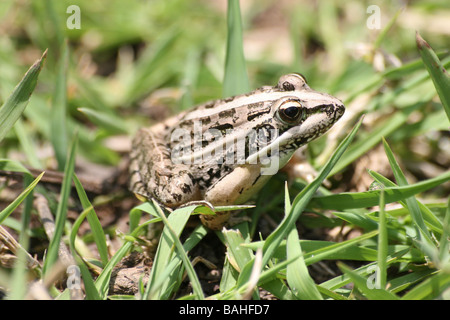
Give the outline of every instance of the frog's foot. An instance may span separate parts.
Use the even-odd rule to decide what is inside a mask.
[[[200,214],[200,219],[203,225],[207,227],[212,230],[220,230],[224,227],[230,228],[240,223],[247,221],[247,222],[252,220],[246,216],[240,217],[236,217],[232,215],[237,211],[221,211],[217,212],[214,207],[210,202],[203,200],[196,201],[191,201],[182,205],[177,208],[182,208],[195,205],[198,206],[202,205],[207,207],[215,213],[214,215],[208,214]]]
[[[203,225],[213,230],[221,230],[227,223],[230,218],[231,214],[231,211],[224,211],[222,212],[217,212],[216,211],[214,215],[200,215],[200,219]]]
[[[200,200],[196,201],[191,201],[184,204],[177,208],[182,208],[195,205],[196,206],[201,206],[199,205],[205,206],[215,213],[214,215],[208,214],[200,214],[200,219],[203,225],[213,230],[221,230],[224,225],[226,224],[230,217],[230,212],[216,212],[214,206],[209,202],[205,200]]]
[[[195,201],[190,201],[186,203],[179,206],[178,208],[184,208],[190,206],[196,205],[197,206],[205,206],[212,210],[213,211],[215,211],[214,207],[210,202],[203,200],[199,200]]]
[[[205,226],[213,230],[222,230],[224,226],[227,228],[231,228],[243,222],[250,222],[251,218],[247,216],[237,217],[232,215],[237,211],[226,211],[222,212],[218,212],[214,215],[200,215],[200,219]]]

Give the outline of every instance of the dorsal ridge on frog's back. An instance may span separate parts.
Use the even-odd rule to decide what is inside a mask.
[[[261,93],[271,93],[275,91],[281,91],[278,87],[264,86],[247,93],[238,95],[227,98],[219,99],[200,104],[184,114],[180,119],[179,125],[176,127],[183,128],[188,128],[192,126],[194,121],[202,124],[202,132],[208,130],[210,126],[222,128],[227,127],[228,123],[238,127],[240,124],[253,119],[255,114],[260,114],[263,112],[270,112],[270,108],[273,101],[267,100],[267,96],[262,96],[258,98]]]
[[[311,93],[313,94],[324,95],[313,90],[308,86],[304,77],[296,73],[281,76],[276,86],[263,86],[248,93],[242,94],[227,98],[214,100],[197,106],[185,114],[182,120],[201,119],[212,116],[223,111],[223,108],[236,110],[237,113],[240,110],[245,110],[248,108],[261,106],[261,103],[266,102],[272,102],[283,96],[288,92],[298,95],[299,99],[306,98]],[[301,92],[304,94],[299,94]]]

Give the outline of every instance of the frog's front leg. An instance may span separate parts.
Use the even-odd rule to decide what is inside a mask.
[[[135,193],[148,199],[153,198],[168,207],[174,208],[193,200],[198,200],[199,196],[199,190],[190,171],[188,166],[181,164],[173,164],[171,157],[171,153],[164,138],[163,129],[164,123],[154,127],[140,129],[133,140],[132,145],[132,150],[130,156],[130,189]]]
[[[221,179],[208,189],[205,195],[205,199],[215,205],[227,206],[228,205],[245,203],[250,197],[262,187],[267,180],[268,176],[261,176],[261,165],[257,165],[243,165],[235,167],[233,171],[228,174],[224,175]],[[241,222],[245,219],[231,217],[232,212],[228,211],[223,212],[216,212],[216,215],[201,215],[200,218],[204,225],[213,230],[219,230],[231,221],[231,225]]]

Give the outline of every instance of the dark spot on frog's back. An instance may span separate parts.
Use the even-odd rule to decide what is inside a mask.
[[[191,188],[189,184],[183,184],[182,188],[181,188],[184,193],[191,193]]]
[[[226,110],[219,112],[219,117],[220,119],[225,118],[231,118],[236,114],[236,110],[234,109],[230,109]]]
[[[233,101],[236,97],[232,96],[230,97],[228,97],[221,100],[226,103]]]
[[[207,116],[209,117],[206,117],[202,118],[202,125],[208,125],[210,124],[212,120],[211,121],[211,117]]]
[[[204,107],[204,109],[210,109],[215,107],[215,101],[211,101],[213,102],[210,102],[206,104],[202,107]]]
[[[257,112],[249,113],[247,117],[247,121],[251,121],[256,118],[260,117],[270,112],[270,108],[267,109],[259,112]]]
[[[180,202],[182,198],[182,195],[181,194],[173,193],[175,194],[171,194],[174,199],[178,202]]]
[[[232,124],[228,123],[224,123],[226,124],[221,124],[214,126],[213,126],[209,129],[216,129],[222,132],[223,132],[228,129],[232,129],[234,128]]]
[[[210,169],[209,169],[207,173],[209,177],[209,180],[216,179],[220,178],[221,174],[221,170],[215,170],[212,168]]]
[[[248,109],[247,121],[250,121],[261,116],[270,112],[271,111],[270,104],[264,105],[264,102],[260,102],[258,103],[254,103],[246,105],[247,111]]]
[[[179,128],[189,128],[193,126],[193,120],[189,120],[191,119],[187,120],[182,120],[178,125]]]

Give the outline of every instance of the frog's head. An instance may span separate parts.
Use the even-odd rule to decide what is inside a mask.
[[[338,121],[345,112],[345,108],[342,102],[338,99],[330,95],[316,91],[310,88],[302,75],[295,73],[281,76],[271,96],[279,97],[271,103],[270,110],[270,127],[277,130],[276,137],[272,136],[270,140],[263,146],[259,145],[260,149],[253,157],[259,156],[264,158],[264,153],[270,156],[278,152],[281,162],[280,166],[284,165],[284,159],[288,159],[293,154],[295,150],[322,135]]]
[[[298,74],[289,74],[281,77],[277,85],[273,87],[263,87],[250,93],[215,101],[201,106],[183,116],[176,127],[171,132],[171,150],[175,160],[191,164],[196,162],[192,159],[201,159],[203,167],[207,168],[220,165],[224,163],[231,169],[244,163],[249,164],[263,164],[266,159],[276,160],[275,168],[280,168],[294,152],[298,148],[323,134],[343,115],[345,109],[341,101],[327,94],[315,91],[308,86],[304,77]],[[273,174],[277,171],[269,171]]]
[[[274,120],[278,123],[280,145],[293,145],[289,149],[295,149],[305,144],[322,135],[338,121],[345,112],[345,108],[342,102],[338,99],[326,93],[321,93],[310,88],[302,75],[298,74],[290,74],[280,77],[277,88],[286,93],[286,95],[277,100],[272,106],[272,112],[274,112]]]

